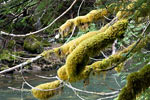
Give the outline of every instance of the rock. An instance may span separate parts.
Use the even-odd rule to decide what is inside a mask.
[[[41,53],[43,50],[43,44],[39,41],[37,40],[35,36],[31,36],[27,37],[24,41],[24,46],[23,44],[24,49],[28,51],[28,52],[35,53]]]

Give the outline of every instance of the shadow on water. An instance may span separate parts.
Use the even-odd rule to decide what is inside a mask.
[[[22,86],[23,81],[21,77],[21,75],[16,75],[13,77],[1,77],[0,80],[0,100],[38,100],[34,98],[30,92],[24,92],[16,91],[9,89],[8,88],[8,87],[21,88]],[[99,92],[112,92],[111,88],[114,89],[119,89],[119,86],[117,85],[115,80],[113,76],[112,77],[112,73],[108,73],[105,79],[103,79],[102,75],[95,76],[90,77],[90,83],[89,85],[85,87],[83,81],[82,81],[75,83],[71,84],[75,87],[84,90]],[[74,93],[72,90],[66,87],[65,87],[63,92],[60,94],[50,99],[51,100],[80,100]],[[39,84],[47,82],[52,81],[52,80],[43,79],[36,76],[35,75],[35,74],[24,74],[25,79],[33,86],[39,85]],[[86,100],[95,100],[101,98],[100,96],[91,94],[80,93],[78,94]],[[44,75],[51,76],[55,75],[55,73],[57,72],[49,71],[51,72],[46,72],[36,73],[36,74],[46,76]],[[31,89],[26,85],[23,87],[26,89]],[[120,78],[118,76],[117,79],[119,83]],[[108,100],[114,100],[112,99],[105,99]]]

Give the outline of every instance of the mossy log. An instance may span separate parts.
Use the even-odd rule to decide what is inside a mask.
[[[146,65],[141,69],[137,72],[134,72],[128,75],[127,78],[127,83],[124,88],[123,88],[119,94],[118,99],[119,100],[136,100],[136,96],[137,96],[146,90],[150,85],[150,64],[149,64],[147,65]]]

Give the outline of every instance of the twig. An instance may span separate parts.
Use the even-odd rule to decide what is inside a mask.
[[[113,95],[119,93],[119,91],[109,92],[110,93],[100,92],[96,92],[83,90],[73,87],[67,84],[65,84],[66,86],[75,90],[76,91],[85,93],[89,94],[93,94],[102,96],[106,96]]]
[[[77,17],[78,16],[80,15],[80,11],[81,7],[85,0],[82,0],[82,1],[78,9]]]
[[[10,89],[16,91],[22,91],[22,90],[17,88],[11,87],[7,87]],[[29,89],[23,89],[23,92],[31,92],[31,90]]]
[[[51,22],[53,23],[51,23],[47,26],[41,29],[34,32],[26,33],[28,34],[23,35],[19,34],[21,35],[10,34],[6,32],[1,31],[0,34],[1,34],[14,37],[24,37],[35,34],[41,32],[45,30],[51,26],[60,18],[68,12],[73,6],[76,2],[78,0],[74,0],[70,7],[64,12],[54,20]]]
[[[31,63],[41,58],[43,56],[39,55],[34,58],[32,58],[20,64],[15,66],[2,71],[0,71],[0,74],[6,73],[14,70],[18,68],[22,67]]]
[[[110,99],[114,98],[118,96],[118,93],[117,95],[106,97],[100,98],[96,100],[99,100]]]
[[[39,75],[34,75],[41,78],[50,79],[57,79],[57,76],[52,77],[48,77]]]
[[[113,44],[112,47],[112,54],[115,54],[116,50],[116,47],[115,46],[117,42],[117,39],[116,39]]]
[[[64,85],[63,84],[56,88],[52,89],[41,89],[34,87],[26,81],[23,75],[22,71],[22,67],[21,66],[21,71],[20,72],[23,80],[26,85],[27,85],[32,89],[43,91],[51,91],[59,89],[63,87]]]
[[[98,59],[90,57],[91,60],[100,61],[103,59]]]
[[[105,55],[103,51],[100,51],[102,55],[106,58],[107,58],[109,57]]]
[[[75,89],[71,88],[77,97],[82,100],[86,100],[80,96]],[[68,85],[72,86],[71,87],[73,86],[69,83]]]
[[[72,37],[75,31],[76,27],[75,25],[72,32],[72,33],[65,43],[64,44],[68,43],[69,41]],[[82,0],[82,1],[78,9],[77,17],[78,15],[79,17],[81,7],[84,1],[85,0]]]
[[[33,58],[26,58],[14,55],[9,53],[9,55],[10,55],[17,58],[25,60],[31,59]]]
[[[114,77],[115,81],[120,88],[121,88],[121,87],[117,80],[115,76]]]
[[[72,33],[65,43],[64,44],[68,43],[69,41],[72,37],[75,31],[76,27],[75,25],[72,32]]]

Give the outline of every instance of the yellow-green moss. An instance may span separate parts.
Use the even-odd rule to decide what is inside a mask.
[[[135,43],[132,43],[131,45],[124,49],[108,57],[108,58],[101,61],[98,61],[94,63],[91,65],[93,69],[97,71],[98,72],[102,69],[107,69],[107,68],[112,66],[118,62],[122,61],[123,62],[125,60],[123,55],[127,53],[134,47]],[[149,41],[150,37],[149,36],[147,37],[142,39],[138,44],[132,51],[131,53],[134,53],[140,50],[145,46],[146,46],[147,42]]]
[[[66,23],[64,23],[61,27],[60,25],[59,31],[62,37],[64,37],[68,35],[72,30],[74,26],[78,26],[80,28],[84,28],[88,27],[88,25],[89,23],[100,19],[104,19],[104,16],[107,16],[109,14],[107,10],[107,9],[104,8],[104,9],[93,10],[89,12],[89,13],[84,16],[79,16],[73,19],[67,20]],[[85,27],[82,27],[83,26]]]
[[[124,67],[124,63],[122,63],[118,65],[115,69],[115,71],[120,72],[122,71]]]
[[[65,65],[63,66],[62,67],[58,69],[57,74],[60,79],[65,81],[74,82],[84,79],[88,78],[90,74],[90,73],[92,70],[93,69],[89,67],[91,66],[87,66],[80,72],[82,73],[80,73],[75,77],[73,77],[69,79],[67,74],[66,71],[66,66]]]
[[[60,25],[59,31],[61,35],[61,37],[66,37],[68,34],[69,33],[71,32],[74,26],[74,19],[69,19],[71,20],[67,20],[66,23],[64,23],[61,27]]]
[[[110,25],[110,23],[107,24],[99,30],[97,31],[95,31],[89,32],[81,36],[80,37],[73,40],[69,42],[68,43],[61,46],[57,48],[51,49],[53,50],[44,51],[41,55],[47,58],[49,55],[50,57],[50,53],[52,53],[52,52],[59,56],[59,57],[63,57],[66,56],[72,52],[80,43],[89,38],[90,38],[95,35],[100,34],[102,33],[100,32],[104,32]]]
[[[33,89],[32,88],[32,93],[35,98],[42,100],[46,100],[51,97],[59,93],[59,92],[62,88],[57,89],[60,85],[61,82],[58,80],[55,81],[47,83],[41,84],[35,87],[36,88],[38,88],[36,89]],[[57,90],[55,90],[45,91],[44,88],[45,89],[55,89]],[[38,90],[37,89],[41,89],[42,89],[44,90],[42,91],[43,90]]]
[[[92,37],[87,39],[79,44],[68,57],[67,56],[65,67],[66,65],[66,70],[67,74],[69,77],[70,78],[77,76],[84,68],[86,64],[87,65],[89,58],[89,57],[93,56],[97,54],[108,45],[112,43],[113,43],[114,40],[119,37],[124,33],[128,23],[128,21],[124,19],[125,20],[121,20],[117,22],[112,26],[110,27],[104,32],[100,34],[95,35]]]
[[[141,69],[137,72],[134,72],[128,75],[127,79],[127,83],[123,89],[121,91],[119,95],[118,100],[135,100],[137,95],[141,94],[141,93],[147,89],[150,85],[150,64],[148,65],[146,65]]]
[[[56,54],[60,56],[64,56],[70,54],[80,43],[89,38],[90,38],[95,35],[100,34],[102,33],[100,32],[103,32],[110,26],[109,23],[108,24],[101,28],[100,30],[96,31],[89,32],[83,35],[78,38],[75,39],[71,41],[66,44],[62,45],[61,47],[55,48],[53,50]]]

